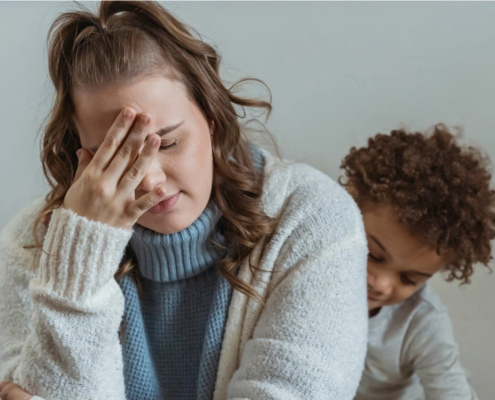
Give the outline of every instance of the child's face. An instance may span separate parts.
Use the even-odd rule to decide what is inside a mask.
[[[368,259],[368,276],[367,280],[368,292],[368,306],[370,310],[384,306],[399,303],[412,295],[434,274],[446,266],[446,260],[438,255],[435,250],[425,244],[408,230],[406,226],[398,222],[391,205],[385,204],[373,204],[367,203],[361,206],[368,243],[369,252]]]

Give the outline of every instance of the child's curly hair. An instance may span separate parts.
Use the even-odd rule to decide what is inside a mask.
[[[491,241],[495,236],[495,191],[490,188],[491,174],[488,169],[489,160],[473,147],[462,147],[457,144],[454,136],[444,124],[437,124],[432,130],[425,133],[414,133],[403,130],[393,130],[390,135],[379,134],[368,140],[368,146],[358,149],[353,147],[340,166],[345,170],[346,182],[338,181],[346,187],[350,187],[358,203],[364,200],[370,200],[374,202],[387,202],[391,204],[400,222],[404,222],[439,254],[446,255],[450,261],[446,268],[449,272],[448,281],[458,279],[468,284],[473,271],[473,264],[479,262],[487,266],[491,259]]]

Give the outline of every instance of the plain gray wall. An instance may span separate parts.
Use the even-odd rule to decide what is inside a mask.
[[[477,144],[495,159],[495,3],[432,3],[428,2],[338,3],[185,2],[167,4],[170,9],[219,48],[223,56],[225,77],[231,79],[247,75],[259,77],[267,83],[273,94],[274,112],[267,126],[277,139],[284,156],[312,164],[335,178],[339,175],[339,162],[353,145],[363,145],[368,136],[401,126],[421,130],[441,121],[451,125],[463,125],[467,142]],[[0,211],[0,229],[11,218],[12,214],[47,189],[42,178],[36,133],[48,110],[52,93],[47,74],[45,37],[51,23],[59,12],[73,8],[74,4],[55,2],[0,2],[0,114],[1,118],[0,149],[2,204]],[[437,276],[431,282],[449,308],[461,352],[461,358],[481,399],[493,399],[495,391],[495,277],[479,267],[471,285],[460,290],[456,283],[446,284]]]

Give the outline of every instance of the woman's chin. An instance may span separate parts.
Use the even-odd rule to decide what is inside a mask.
[[[188,228],[199,216],[194,215],[182,212],[178,209],[174,209],[170,211],[160,214],[145,213],[137,222],[142,226],[161,234],[173,234],[179,232]]]

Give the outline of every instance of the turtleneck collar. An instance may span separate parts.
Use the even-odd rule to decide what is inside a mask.
[[[129,243],[137,258],[138,268],[142,276],[148,279],[159,282],[169,282],[181,280],[197,275],[215,265],[223,255],[221,248],[214,243],[223,245],[225,241],[223,236],[218,232],[217,225],[222,215],[220,211],[213,201],[210,201],[204,211],[193,224],[184,230],[173,234],[161,234],[137,224],[133,228],[133,233]],[[249,143],[253,164],[257,171],[263,172],[264,159],[260,150],[253,144]]]
[[[161,234],[137,224],[133,228],[133,233],[129,243],[137,257],[138,268],[142,276],[148,279],[159,282],[170,282],[185,279],[199,274],[217,263],[222,255],[220,248],[213,243],[223,244],[224,238],[215,228],[222,214],[211,200],[204,211],[192,225],[182,231],[172,234]]]

